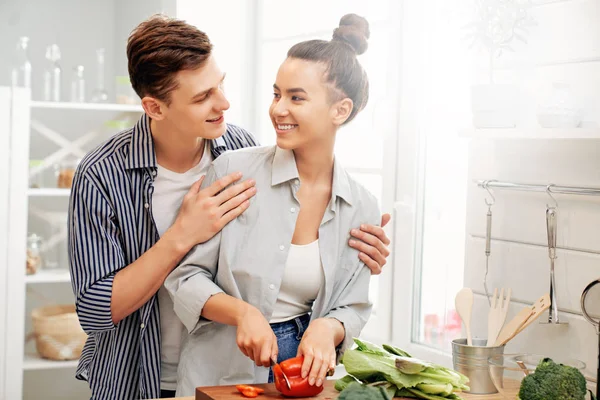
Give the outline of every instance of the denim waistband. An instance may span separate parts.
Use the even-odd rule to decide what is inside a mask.
[[[310,314],[305,314],[303,315],[283,322],[275,323],[270,324],[274,332],[277,337],[294,332],[299,341],[304,332],[307,328],[310,321]]]

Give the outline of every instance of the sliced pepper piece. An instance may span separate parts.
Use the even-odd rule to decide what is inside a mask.
[[[251,388],[244,388],[241,392],[244,397],[252,398],[256,398],[259,394],[255,389]]]
[[[246,389],[250,389],[255,391],[259,394],[260,394],[264,393],[264,389],[257,387],[249,385],[241,384],[237,385],[236,386],[237,390],[241,392]]]

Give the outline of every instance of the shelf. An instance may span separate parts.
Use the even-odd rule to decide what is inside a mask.
[[[25,279],[26,284],[51,283],[65,283],[70,282],[70,275],[69,271],[65,269],[49,270],[44,270],[43,268],[36,273],[32,275],[27,275]]]
[[[53,102],[31,101],[31,108],[42,109],[51,109],[74,110],[106,111],[135,112],[143,112],[142,105],[118,104],[92,103],[81,103],[59,102]]]
[[[37,355],[31,354],[25,354],[24,359],[23,365],[23,369],[27,371],[36,370],[60,369],[69,368],[76,368],[78,364],[79,360],[63,361],[55,361],[41,358]]]
[[[33,197],[70,197],[70,189],[50,188],[28,188],[28,196]]]
[[[461,137],[476,139],[600,139],[600,128],[568,128],[564,129],[556,128],[548,128],[532,127],[534,128],[496,129],[467,129],[460,132]]]

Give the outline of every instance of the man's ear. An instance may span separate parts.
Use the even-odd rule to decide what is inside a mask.
[[[332,109],[333,119],[333,123],[338,126],[341,126],[349,117],[352,111],[353,107],[353,101],[349,98],[344,98],[333,105]]]
[[[142,106],[145,112],[151,119],[156,120],[161,120],[165,118],[163,110],[167,107],[165,103],[153,97],[145,96],[142,100]]]

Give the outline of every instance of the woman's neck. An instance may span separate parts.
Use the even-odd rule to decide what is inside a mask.
[[[150,125],[158,164],[165,168],[178,173],[183,173],[197,165],[200,161],[204,152],[205,138],[187,137],[162,123],[159,121],[152,120]]]
[[[333,180],[334,155],[333,150],[333,144],[329,145],[322,145],[307,149],[300,149],[294,150],[295,159],[300,179],[303,183],[314,184],[325,184],[331,187]]]

